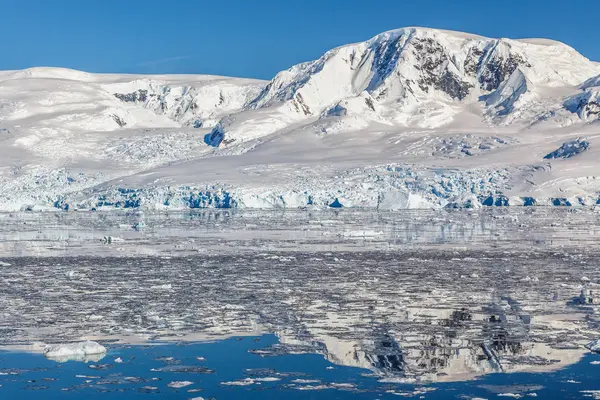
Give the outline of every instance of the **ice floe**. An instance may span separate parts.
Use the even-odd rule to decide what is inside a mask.
[[[91,341],[84,341],[86,342],[65,344],[51,346],[47,346],[44,350],[44,355],[49,359],[59,362],[75,361],[88,362],[93,361],[95,362],[100,360],[105,356],[107,351],[106,348],[98,343]]]

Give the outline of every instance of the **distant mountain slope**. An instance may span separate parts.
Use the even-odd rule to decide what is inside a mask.
[[[203,75],[135,75],[95,74],[59,68],[35,68],[19,71],[0,71],[0,210],[39,209],[104,209],[121,208],[170,209],[209,207],[289,208],[350,207],[386,209],[528,205],[576,206],[600,203],[600,64],[590,61],[565,44],[543,39],[491,39],[464,33],[422,28],[406,28],[383,33],[367,41],[335,48],[314,61],[299,64],[277,74],[270,82]]]
[[[405,28],[381,34],[365,42],[339,47],[326,53],[316,61],[300,64],[278,74],[251,103],[249,109],[272,109],[281,114],[280,119],[295,120],[326,119],[331,116],[337,121],[342,118],[346,129],[361,128],[368,122],[377,122],[390,125],[435,128],[455,123],[464,124],[464,113],[475,113],[480,126],[516,123],[526,126],[541,121],[550,112],[573,111],[568,107],[562,107],[561,97],[576,92],[578,86],[600,72],[598,64],[590,61],[565,44],[541,39],[514,40],[508,39],[490,39],[464,33],[421,28]],[[230,133],[230,140],[244,140],[257,137],[255,133],[239,132],[229,118],[223,124]],[[240,119],[243,123],[252,118],[260,119],[262,114],[258,111],[255,116],[244,114]],[[577,122],[566,112],[563,117],[569,121],[556,122],[563,125]],[[263,131],[269,134],[279,126],[268,121],[265,125],[274,127]],[[435,117],[422,116],[423,111]]]

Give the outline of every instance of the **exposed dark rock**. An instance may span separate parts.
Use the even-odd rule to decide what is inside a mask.
[[[114,114],[111,115],[111,116],[116,123],[121,127],[123,127],[127,125],[127,124],[123,119],[118,116]]]
[[[414,47],[417,51],[414,54],[421,64],[416,66],[422,72],[422,78],[417,81],[418,86],[425,92],[429,92],[429,88],[435,88],[444,92],[454,99],[462,100],[468,95],[472,85],[463,81],[446,66],[444,70],[440,70],[445,63],[452,63],[442,46],[432,39],[415,39]]]
[[[115,93],[114,96],[118,98],[120,100],[124,102],[135,103],[144,103],[147,101],[148,95],[148,91],[146,90],[141,89],[135,92],[125,94]]]
[[[435,85],[438,89],[446,93],[451,97],[455,99],[462,100],[469,94],[470,90],[473,86],[466,82],[462,81],[459,77],[452,73],[447,70],[438,80]]]
[[[588,101],[582,100],[577,107],[577,111],[579,115],[582,119],[592,119],[596,118],[600,119],[600,102],[596,101]]]
[[[309,107],[305,104],[302,96],[300,93],[296,93],[292,101],[292,105],[293,105],[297,112],[301,112],[305,114],[306,115],[311,115],[311,112]]]
[[[486,57],[485,56],[480,60],[479,73],[479,80],[482,89],[489,91],[496,90],[504,80],[508,78],[518,67],[523,66],[531,67],[532,66],[519,55],[515,54],[510,54],[508,58],[496,57],[493,58],[486,63],[481,65]]]
[[[481,58],[483,54],[483,51],[476,47],[472,47],[469,51],[464,63],[464,69],[467,74],[474,76],[477,74],[478,68],[481,62]]]
[[[373,100],[370,98],[366,98],[365,101],[366,105],[373,111],[376,111],[374,105]]]

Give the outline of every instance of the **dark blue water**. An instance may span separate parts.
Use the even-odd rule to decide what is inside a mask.
[[[5,352],[0,353],[0,399],[120,399],[145,398],[190,399],[200,397],[207,399],[386,399],[408,397],[432,399],[467,398],[512,398],[498,395],[509,393],[527,398],[564,399],[591,398],[592,394],[586,391],[600,390],[600,366],[591,363],[600,361],[600,355],[589,354],[578,363],[556,372],[540,374],[515,373],[489,375],[476,380],[456,383],[439,383],[428,385],[414,385],[381,383],[364,370],[331,364],[320,355],[311,354],[262,357],[249,351],[277,343],[275,336],[264,336],[259,338],[235,338],[213,343],[175,344],[147,346],[109,346],[109,353],[101,361],[88,363],[74,362],[58,363],[45,359],[43,355]],[[224,382],[240,381],[251,379],[254,383],[244,386],[223,385]],[[194,382],[183,388],[172,388],[167,385],[176,381]],[[123,363],[114,362],[119,357]]]

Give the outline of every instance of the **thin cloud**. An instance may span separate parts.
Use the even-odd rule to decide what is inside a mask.
[[[193,56],[189,55],[182,55],[184,56],[179,56],[171,57],[155,60],[146,61],[136,64],[137,66],[142,67],[154,66],[173,62],[189,59]]]

